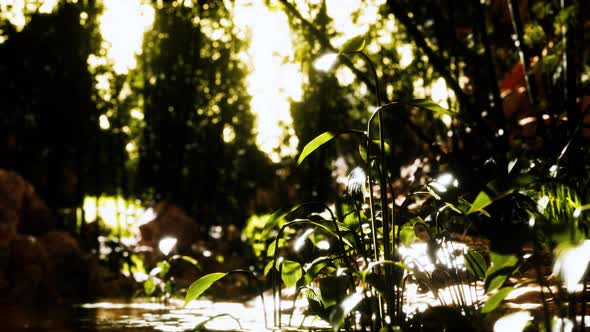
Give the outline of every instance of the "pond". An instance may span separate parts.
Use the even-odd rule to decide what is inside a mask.
[[[157,331],[170,332],[191,331],[199,324],[213,317],[206,325],[207,329],[223,331],[265,331],[264,312],[259,299],[254,299],[245,303],[223,302],[216,302],[205,300],[193,301],[184,309],[181,301],[173,300],[166,304],[154,302],[144,298],[131,299],[127,300],[108,298],[103,298],[91,303],[86,303],[38,308],[7,306],[2,306],[0,316],[2,331],[7,332],[26,332],[30,331],[51,332],[84,332],[99,331],[103,332],[136,331]],[[321,329],[328,326],[310,318],[305,319],[297,310],[292,322],[294,326],[300,326],[306,330],[310,328]],[[272,308],[267,308],[269,313],[268,322],[272,323]],[[283,321],[288,321],[289,315],[284,314]]]

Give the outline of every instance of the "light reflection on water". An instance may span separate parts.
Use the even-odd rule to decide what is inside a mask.
[[[244,304],[238,303],[215,302],[203,300],[199,301],[194,301],[186,308],[182,308],[182,301],[172,301],[168,305],[138,300],[127,303],[112,301],[108,301],[84,304],[78,306],[79,309],[93,312],[95,328],[99,331],[125,331],[130,330],[174,332],[191,330],[200,323],[213,316],[223,313],[228,313],[240,320],[241,325],[245,330],[256,331],[264,331],[264,323],[262,311],[249,303]],[[207,328],[219,330],[236,330],[240,327],[234,320],[228,317],[221,317],[207,323]]]
[[[229,314],[239,320],[243,331],[265,331],[264,314],[259,298],[245,303],[215,302],[205,300],[193,301],[186,308],[182,308],[182,301],[174,300],[167,305],[151,302],[145,299],[138,299],[126,301],[112,299],[102,299],[96,302],[68,306],[57,306],[33,308],[28,307],[0,306],[0,330],[4,332],[26,332],[30,331],[51,332],[119,332],[138,331],[154,332],[158,331],[169,332],[192,331],[197,325],[211,317],[223,314]],[[206,326],[209,330],[232,331],[240,330],[238,323],[232,318],[228,316],[222,316],[208,322]],[[320,327],[317,321],[307,317],[303,326],[304,331],[312,327],[315,331]],[[299,326],[304,318],[300,311],[296,310],[293,321],[293,326]],[[272,301],[267,302],[269,319],[272,319]],[[287,322],[289,316],[285,314],[282,322]]]

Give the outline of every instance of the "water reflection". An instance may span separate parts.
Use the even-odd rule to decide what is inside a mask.
[[[193,301],[186,308],[182,308],[182,301],[173,300],[167,305],[150,301],[146,299],[137,299],[126,301],[118,299],[103,299],[96,302],[82,304],[32,308],[28,308],[5,305],[0,307],[1,331],[5,332],[20,331],[62,332],[127,331],[162,331],[166,332],[191,331],[199,324],[215,316],[220,316],[207,322],[206,327],[211,330],[226,331],[240,330],[237,322],[232,317],[238,319],[244,331],[265,331],[264,315],[259,299],[254,299],[245,303],[215,302],[205,300]],[[300,326],[304,321],[303,328],[327,328],[325,323],[320,327],[317,322],[310,318],[305,319],[298,307],[292,320],[292,326]],[[285,313],[283,318],[285,322],[289,319],[289,315]],[[267,310],[271,310],[272,301],[269,301]],[[225,316],[219,314],[231,314]]]

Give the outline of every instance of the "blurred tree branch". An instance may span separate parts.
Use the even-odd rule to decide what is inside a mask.
[[[434,50],[429,46],[424,35],[419,31],[416,24],[412,20],[408,14],[408,11],[397,1],[388,0],[387,4],[395,16],[403,25],[409,35],[419,48],[426,54],[434,68],[445,80],[456,96],[461,106],[467,109],[471,108],[471,102],[449,70],[447,65],[443,58],[436,54]]]
[[[321,33],[316,26],[303,17],[296,7],[286,0],[279,0],[280,3],[284,5],[288,12],[300,21],[305,28],[309,29],[316,38],[320,42],[321,46],[332,52],[337,53],[340,51],[333,46],[327,36]],[[406,115],[399,112],[393,112],[391,114],[408,125],[408,126],[420,140],[432,147],[438,153],[443,153],[441,149],[436,145],[434,140],[425,134],[422,129],[411,121]],[[350,69],[355,75],[359,79],[369,88],[369,91],[377,91],[377,89],[369,76],[354,66],[354,65],[347,57],[339,57],[340,61]],[[387,103],[387,99],[382,102]]]

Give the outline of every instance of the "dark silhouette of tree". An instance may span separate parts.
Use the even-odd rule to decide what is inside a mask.
[[[264,177],[268,178],[268,161],[255,147],[252,133],[253,119],[248,106],[249,101],[244,82],[246,66],[237,59],[237,54],[245,44],[235,36],[231,21],[222,18],[231,17],[231,8],[226,8],[221,1],[199,1],[194,7],[176,6],[168,2],[157,8],[154,28],[145,37],[140,76],[143,82],[141,89],[145,113],[145,128],[141,146],[138,179],[140,191],[153,187],[157,199],[167,199],[192,210],[203,223],[223,223],[244,217],[246,202]],[[235,133],[235,139],[227,143],[223,141],[224,128]],[[224,35],[213,39],[212,30],[222,30]]]
[[[85,26],[80,25],[80,13],[84,10],[93,12],[93,4],[89,3],[76,5],[64,3],[52,14],[34,14],[22,32],[11,31],[6,41],[0,45],[0,96],[2,100],[2,117],[1,124],[3,136],[2,149],[8,153],[1,158],[3,167],[14,169],[33,181],[51,206],[58,207],[79,205],[84,194],[84,181],[90,170],[87,157],[88,145],[98,131],[95,122],[96,108],[91,98],[92,88],[92,78],[87,70],[86,59],[95,47],[95,36],[92,20]]]

